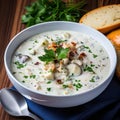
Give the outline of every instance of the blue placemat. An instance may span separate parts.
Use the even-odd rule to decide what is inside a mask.
[[[37,104],[27,99],[26,100],[28,104],[30,110],[37,115],[43,118],[43,120],[120,120],[120,80],[117,79],[115,75],[113,79],[107,88],[103,93],[93,100],[87,103],[76,107],[66,108],[53,108],[40,105]]]

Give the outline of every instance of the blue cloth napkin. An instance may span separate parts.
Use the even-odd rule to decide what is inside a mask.
[[[104,92],[98,96],[98,97],[91,101],[85,104],[77,106],[78,107],[64,108],[56,108],[48,107],[40,105],[37,104],[27,99],[26,100],[28,104],[29,108],[31,111],[32,112],[39,116],[44,120],[120,120],[120,80],[117,79],[115,75],[113,79],[111,82]]]

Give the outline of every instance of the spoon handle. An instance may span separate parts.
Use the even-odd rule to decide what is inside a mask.
[[[36,115],[30,112],[29,111],[29,115],[27,115],[35,120],[43,120],[41,119]]]

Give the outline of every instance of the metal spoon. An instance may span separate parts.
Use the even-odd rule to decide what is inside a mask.
[[[0,94],[0,98],[1,104],[7,113],[8,112],[10,115],[15,116],[27,116],[33,118],[35,120],[42,120],[28,110],[27,102],[26,101],[22,95],[16,91],[11,89],[5,89],[5,88],[1,90]]]

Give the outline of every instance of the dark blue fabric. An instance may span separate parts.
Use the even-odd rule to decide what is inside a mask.
[[[76,107],[66,108],[54,108],[42,106],[32,102],[29,100],[27,100],[28,105],[30,110],[37,115],[42,117],[43,119],[44,120],[120,120],[120,80],[117,79],[116,76],[115,76],[109,85],[103,93],[93,100],[87,103]]]

